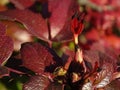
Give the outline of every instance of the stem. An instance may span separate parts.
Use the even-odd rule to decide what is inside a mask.
[[[83,58],[82,51],[80,48],[77,48],[77,50],[75,54],[75,60],[81,63],[83,62]]]
[[[74,41],[75,45],[78,45],[78,34],[74,34]]]
[[[83,58],[82,51],[79,46],[78,43],[78,34],[74,34],[74,38],[75,48],[75,60],[81,63],[83,62]]]
[[[82,65],[84,68],[84,72],[86,72],[87,71],[84,60],[83,59],[83,53],[81,48],[79,47],[78,42],[79,38],[78,40],[78,34],[74,34],[74,38],[75,48],[75,60],[81,64],[82,64]]]
[[[27,74],[25,73],[20,71],[7,67],[7,69],[11,72],[13,72],[19,74]]]

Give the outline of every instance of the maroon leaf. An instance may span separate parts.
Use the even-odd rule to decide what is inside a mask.
[[[18,21],[22,23],[28,30],[30,32],[34,35],[42,39],[49,39],[57,41],[66,40],[68,40],[72,38],[72,34],[70,30],[70,24],[71,18],[73,14],[78,8],[76,4],[76,1],[71,0],[63,1],[65,0],[60,1],[56,0],[57,1],[52,0],[48,1],[49,10],[51,14],[49,21],[50,26],[50,30],[48,31],[47,23],[45,21],[41,16],[29,11],[30,10],[9,10],[4,12],[0,12],[0,19],[5,19],[14,21]]]
[[[91,47],[91,50],[98,51],[99,51],[106,54],[108,56],[113,59],[114,59],[115,63],[116,62],[119,54],[117,51],[118,50],[116,50],[109,45],[104,45],[99,42],[96,42],[98,43],[94,43]]]
[[[78,9],[76,4],[75,1],[71,0],[60,0],[62,1],[56,0],[48,0],[48,5],[50,6],[48,6],[50,13],[51,11],[51,16],[49,22],[50,20],[51,38],[54,40],[63,40],[70,39],[72,38],[72,34],[70,30],[70,21],[73,14],[74,12],[75,14],[76,9]]]
[[[9,11],[1,12],[0,13],[0,19],[2,20],[7,19],[5,20],[18,21],[21,23],[26,27],[29,32],[38,37],[42,39],[48,39],[48,30],[47,25],[45,21],[42,17],[41,15],[35,14],[32,12],[28,10],[7,10]]]
[[[112,80],[113,79],[113,75],[116,70],[117,65],[116,64],[116,60],[112,59],[111,57],[106,54],[100,52],[99,55],[99,62],[101,70],[98,74],[96,81],[96,82],[100,82],[96,85],[96,88],[99,88],[104,87],[109,84]]]
[[[85,51],[84,54],[84,60],[85,58],[87,68],[91,70],[92,71],[94,71],[95,62],[99,63],[98,64],[98,67],[99,71],[97,71],[97,75],[91,74],[90,78],[91,77],[92,77],[91,80],[93,87],[98,88],[102,88],[109,84],[112,80],[113,78],[114,72],[115,72],[117,67],[116,62],[116,60],[115,60],[109,56],[104,52],[102,52],[98,50],[88,50],[90,51]]]
[[[117,65],[116,62],[117,60],[113,58],[112,58],[106,54],[105,53],[101,53],[100,51],[99,56],[99,58],[100,66],[104,66],[104,64],[107,66],[106,64],[108,63],[110,66],[108,66],[108,68],[109,70],[111,66],[112,68],[111,69],[111,71],[117,70],[116,69]],[[107,52],[106,51],[106,53],[107,53]],[[112,69],[113,69],[114,70],[112,70]]]
[[[107,56],[109,55],[104,52],[102,52],[98,50],[88,50],[90,51],[85,51],[84,54],[84,58],[87,62],[91,63],[92,67],[96,66],[95,65],[95,62],[98,62],[99,65],[101,69],[102,67],[103,66],[108,63],[109,64],[110,64],[111,67],[113,67],[113,70],[116,69],[116,61],[118,61],[113,58],[110,57],[112,56]],[[108,51],[108,53],[109,53],[109,52]],[[108,66],[108,67],[109,67],[110,66]]]
[[[109,85],[106,86],[104,90],[120,90],[120,83],[119,79],[117,80],[112,81]]]
[[[64,85],[58,83],[52,82],[54,83],[50,83],[50,84],[47,88],[47,90],[64,90],[64,86],[63,88]]]
[[[47,88],[50,83],[50,82],[47,76],[35,76],[31,77],[31,78],[28,82],[24,84],[23,89],[24,90],[47,90]]]
[[[31,77],[29,81],[23,85],[23,90],[34,90],[32,89],[37,90],[63,90],[63,85],[61,84],[55,83],[50,81],[49,77],[45,75],[40,75],[42,76],[35,76]]]
[[[103,69],[98,73],[96,80],[96,84],[95,82],[96,85],[97,83],[96,88],[100,88],[104,87],[110,83],[112,81],[114,69],[112,65],[110,63],[106,63],[102,65],[104,66],[100,67]]]
[[[48,72],[53,72],[53,70],[57,67],[55,66],[62,65],[62,60],[57,56],[53,50],[50,50],[50,48],[48,48],[38,43],[26,43],[22,45],[21,52],[22,57],[24,66],[34,71],[35,72],[40,74],[47,71]]]
[[[10,56],[12,54],[13,48],[13,41],[11,40],[12,39],[7,36],[0,36],[0,65],[4,65],[6,61]]]
[[[5,30],[6,32],[5,28],[6,29],[4,25],[0,22],[0,35],[5,35]]]
[[[11,2],[19,9],[24,9],[31,6],[35,1],[36,0],[10,0],[10,2]]]
[[[86,64],[88,68],[88,69],[92,70],[94,68],[95,64],[95,62],[98,62],[99,64],[99,58],[98,51],[92,50],[88,50],[90,51],[84,51],[84,55],[83,53],[84,57],[85,62],[86,60]]]
[[[98,82],[94,84],[97,84],[97,87],[103,87],[110,83],[112,79],[113,74],[115,71],[117,67],[116,62],[116,60],[115,60],[106,54],[102,52],[95,50],[88,50],[90,51],[85,51],[84,54],[84,58],[86,62],[87,70],[88,68],[89,72],[93,71],[93,73],[95,68],[94,68],[96,61],[98,63],[98,67],[100,70],[100,72],[98,72],[98,76],[96,78],[95,82]],[[103,83],[105,84],[102,84]]]

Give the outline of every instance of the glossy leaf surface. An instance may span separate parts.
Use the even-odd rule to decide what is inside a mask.
[[[29,82],[25,83],[23,87],[23,90],[47,90],[47,88],[50,83],[49,78],[48,80],[47,76],[34,76],[30,78]]]
[[[0,19],[2,20],[6,20],[17,21],[23,24],[28,31],[34,35],[42,39],[48,39],[48,30],[46,22],[42,17],[43,16],[34,13],[28,10],[19,10],[15,9],[13,10],[9,10],[4,12],[0,12]]]
[[[22,45],[21,52],[22,57],[24,66],[30,69],[35,72],[40,74],[47,71],[48,72],[53,72],[53,71],[56,67],[57,66],[62,65],[62,60],[57,56],[53,50],[38,43],[26,43]]]
[[[95,62],[98,62],[98,67],[100,71],[97,72],[97,76],[96,74],[95,77],[93,73],[92,78],[91,80],[94,81],[93,86],[94,87],[98,88],[102,88],[109,84],[113,78],[112,75],[113,77],[113,73],[114,73],[117,66],[116,64],[116,60],[115,60],[106,54],[102,52],[95,50],[89,50],[91,51],[86,51],[84,54],[84,59],[85,59],[87,63],[86,64],[88,68],[88,69],[92,70],[94,68],[95,64]]]
[[[35,14],[35,13],[28,10],[10,10],[3,12],[0,13],[1,15],[0,14],[0,19],[5,19],[14,21],[18,21],[24,25],[27,29],[30,32],[34,35],[40,38],[41,39],[48,40],[59,41],[64,40],[68,40],[72,39],[72,34],[70,30],[70,23],[72,16],[78,9],[78,4],[77,6],[76,1],[69,0],[63,1],[65,0],[60,1],[56,0],[57,1],[52,0],[48,0],[48,4],[49,5],[44,7],[46,8],[48,7],[48,11],[50,14],[49,21],[48,19],[49,25],[48,27],[47,23],[48,22],[44,20],[41,16],[42,15]],[[22,9],[23,8],[20,3],[23,3],[21,2],[12,0],[12,2],[13,2],[18,4],[14,4],[19,6],[16,6]],[[24,2],[27,3],[27,2],[28,1]]]
[[[110,84],[105,87],[105,90],[120,90],[120,84],[119,86],[120,82],[119,79],[115,79],[117,80],[112,81]]]
[[[6,36],[0,36],[0,66],[1,64],[4,65],[6,61],[10,56],[12,54],[13,48],[13,42],[10,37]]]
[[[78,8],[76,4],[76,1],[70,0],[60,0],[62,1],[54,0],[48,0],[48,7],[49,11],[51,14],[51,16],[49,20],[50,22],[51,38],[54,40],[59,40],[57,41],[64,40],[68,40],[72,38],[72,34],[70,30],[70,23],[72,16]],[[68,34],[65,34],[66,33]]]
[[[6,61],[10,56],[12,54],[13,48],[13,42],[11,38],[5,35],[5,30],[6,30],[5,26],[1,23],[0,24],[0,65],[4,65]]]
[[[6,29],[4,25],[0,22],[0,35],[5,35],[5,33]]]

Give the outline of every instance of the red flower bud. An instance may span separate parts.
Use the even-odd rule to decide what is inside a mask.
[[[71,30],[73,33],[74,34],[78,34],[79,35],[82,31],[84,27],[83,21],[84,15],[84,14],[79,15],[77,12],[73,17],[72,21],[71,22]]]

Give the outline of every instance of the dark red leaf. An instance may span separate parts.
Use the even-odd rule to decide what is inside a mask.
[[[64,86],[63,88],[64,85],[53,82],[54,83],[50,83],[50,84],[47,88],[46,90],[63,90]]]
[[[101,69],[102,69],[97,75],[95,78],[96,78],[95,84],[97,84],[96,87],[96,88],[100,88],[104,87],[109,84],[112,80],[113,79],[113,75],[114,69],[112,64],[111,63],[107,63],[106,61],[106,63],[102,65]]]
[[[9,10],[4,12],[0,12],[0,19],[5,19],[14,21],[18,21],[22,23],[28,30],[30,32],[34,35],[42,39],[48,40],[49,39],[57,41],[65,40],[69,40],[72,39],[72,34],[70,28],[70,24],[71,18],[73,14],[78,8],[76,4],[76,1],[71,0],[63,1],[65,0],[60,1],[56,0],[57,1],[51,0],[49,1],[48,2],[49,10],[51,14],[49,21],[50,26],[50,30],[48,32],[48,27],[46,21],[40,16],[42,15],[39,15],[29,11],[30,10]]]
[[[95,66],[95,62],[99,63],[98,64],[98,67],[102,69],[105,65],[106,66],[106,70],[110,70],[108,71],[111,72],[112,75],[115,70],[116,70],[117,66],[116,64],[117,60],[115,59],[103,52],[95,50],[88,50],[90,51],[85,51],[83,55],[84,55],[84,59],[86,62],[86,64],[89,70],[93,70],[94,66]]]
[[[0,65],[4,65],[5,63],[12,53],[13,49],[13,42],[11,38],[5,35],[6,31],[5,33],[6,29],[6,28],[0,21]]]
[[[87,32],[85,36],[88,40],[97,41],[101,39],[101,38],[99,34],[95,28],[94,28],[92,29],[90,30],[92,31]]]
[[[92,70],[94,72],[96,72],[94,69],[96,68],[94,68],[95,66],[95,62],[99,63],[98,64],[98,67],[96,67],[97,69],[95,70],[100,70],[98,71],[97,72],[97,75],[91,74],[90,79],[91,77],[91,82],[95,81],[93,82],[95,83],[92,83],[94,88],[95,85],[96,88],[100,88],[104,87],[112,81],[114,73],[115,72],[117,67],[116,60],[112,58],[110,58],[112,57],[108,55],[104,52],[102,52],[98,50],[88,50],[90,51],[85,51],[84,54],[84,60],[86,61],[86,65],[89,70],[91,71]]]
[[[22,57],[24,66],[32,70],[37,73],[39,73],[39,74],[47,71],[48,72],[53,72],[53,70],[57,67],[55,66],[62,65],[62,60],[56,55],[54,51],[49,48],[46,47],[38,43],[26,43],[22,45],[21,52]]]
[[[86,62],[87,67],[91,70],[94,68],[95,64],[95,62],[98,62],[99,65],[99,58],[98,51],[93,50],[95,51],[91,50],[88,50],[90,51],[84,51],[83,56],[84,54],[84,59]]]
[[[28,82],[23,85],[23,90],[47,90],[47,88],[50,83],[50,81],[47,76],[35,76],[31,77],[31,78]]]
[[[6,29],[4,25],[0,22],[0,35],[5,35],[5,33]]]
[[[1,12],[0,13],[0,19],[2,20],[7,19],[5,20],[18,21],[24,25],[29,32],[38,37],[42,39],[48,39],[48,29],[47,24],[44,19],[43,19],[41,15],[36,14],[28,10],[7,10],[9,11]]]
[[[91,46],[91,50],[98,51],[99,51],[106,54],[108,56],[113,59],[114,59],[115,63],[118,57],[119,53],[120,52],[116,52],[118,51],[116,50],[109,45],[106,45],[106,46],[100,43],[101,42],[97,42],[95,43]]]
[[[11,2],[19,9],[24,9],[31,6],[33,3],[34,5],[35,0],[10,0],[10,2]]]
[[[116,69],[117,65],[116,62],[117,60],[113,58],[112,58],[106,54],[104,53],[99,52],[99,59],[100,65],[102,68],[105,64],[106,66],[110,73],[111,71],[112,73],[113,75],[113,73]],[[108,64],[110,65],[107,65]],[[110,71],[110,69],[111,69],[111,70]]]
[[[48,21],[50,21],[51,37],[53,40],[68,40],[72,38],[72,35],[70,29],[70,23],[72,16],[74,13],[78,8],[75,1],[73,0],[60,0],[62,1],[56,0],[48,0],[48,7],[51,14],[50,20]]]
[[[37,76],[39,75],[31,77],[29,81],[23,85],[23,90],[34,90],[32,89],[37,90],[63,90],[63,85],[61,84],[55,83],[50,81],[49,77],[45,75]]]
[[[104,90],[120,90],[120,80],[118,79],[113,81],[108,85],[106,86]]]
[[[0,22],[3,22],[1,23],[6,25],[6,34],[11,37],[14,43],[14,51],[19,51],[22,43],[26,42],[30,42],[33,41],[33,38],[30,33],[27,32],[25,28],[21,27],[20,28],[20,24],[19,26],[18,23],[11,21],[4,20]]]
[[[90,1],[98,5],[102,5],[101,6],[106,4],[109,3],[109,0],[100,0],[102,1],[96,0],[98,1],[94,0],[92,0]]]
[[[4,65],[6,61],[10,56],[12,54],[13,48],[13,41],[11,40],[12,39],[7,36],[0,36],[0,65]]]

